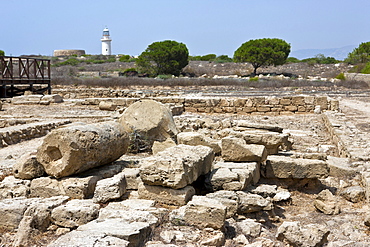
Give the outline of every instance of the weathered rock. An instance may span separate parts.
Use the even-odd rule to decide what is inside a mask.
[[[257,237],[260,235],[262,227],[262,224],[255,221],[256,220],[250,219],[246,219],[244,220],[236,223],[241,232],[246,236]]]
[[[105,246],[126,247],[130,246],[130,242],[116,237],[110,236],[104,233],[84,231],[72,231],[60,237],[47,246],[52,247],[60,247],[83,246],[98,246],[102,247]]]
[[[274,197],[273,196],[273,201],[275,202],[286,201],[290,199],[291,197],[291,195],[289,191],[287,190],[278,190],[278,191]]]
[[[127,185],[125,175],[120,173],[111,178],[101,179],[103,180],[98,181],[95,190],[93,199],[94,203],[104,203],[114,199],[118,199],[120,198],[125,194]]]
[[[98,204],[94,204],[92,200],[82,200],[76,199],[68,202],[64,205],[59,206],[53,209],[51,215],[52,222],[57,225],[63,227],[71,228],[75,228],[88,222],[92,221],[98,217],[99,211],[100,206]]]
[[[234,124],[235,123],[237,127],[244,127],[250,129],[268,130],[269,131],[281,133],[283,132],[283,128],[278,126],[265,124],[249,122],[245,120],[234,120]]]
[[[219,162],[214,165],[214,169],[206,175],[205,184],[206,188],[212,191],[223,190],[244,190],[248,186],[254,184],[258,182],[260,177],[260,166],[258,163],[254,162],[235,163],[231,162]]]
[[[230,218],[234,216],[237,212],[239,204],[239,199],[236,193],[232,191],[228,191],[224,190],[226,191],[219,191],[212,193],[208,193],[206,196],[206,197],[215,199],[217,200],[226,207],[227,211],[226,214],[226,218]]]
[[[116,237],[130,242],[129,246],[133,246],[138,247],[143,246],[148,239],[151,233],[151,228],[149,223],[143,222],[128,222],[123,220],[117,219],[108,219],[103,221],[101,220],[95,220],[88,223],[84,225],[79,226],[76,231],[83,231],[88,232],[91,234],[99,234],[103,233],[109,236]]]
[[[115,111],[117,107],[117,106],[114,102],[110,101],[101,101],[99,104],[99,109],[102,110],[111,111]]]
[[[250,144],[246,144],[245,139],[231,137],[227,137],[222,139],[221,145],[222,147],[222,158],[226,161],[239,162],[248,161],[252,161],[261,162],[267,159],[267,153],[265,147],[262,145]]]
[[[242,214],[256,212],[264,210],[268,211],[273,209],[273,205],[270,199],[266,199],[259,195],[254,194],[250,194],[246,192],[240,191],[236,192],[239,198],[239,205],[238,212]]]
[[[169,148],[153,156],[146,158],[141,161],[140,176],[144,183],[150,185],[158,185],[178,189],[183,188],[197,180],[200,175],[203,175],[209,172],[214,158],[214,153],[211,148],[204,146],[190,146],[181,144],[177,146]]]
[[[332,193],[328,190],[323,190],[318,194],[317,198],[314,202],[314,207],[325,214],[330,215],[339,214],[340,212],[340,208],[338,202],[338,201]]]
[[[349,176],[347,177],[353,176],[359,172],[355,169],[355,168],[351,166],[349,159],[350,158],[342,158],[330,156],[327,157],[327,161],[329,168],[330,172],[329,174],[330,176],[339,177],[344,177]]]
[[[136,132],[141,136],[146,138],[151,144],[155,141],[163,141],[176,135],[178,132],[171,113],[169,109],[164,105],[160,103],[153,100],[141,100],[131,105],[125,110],[120,119],[120,122],[129,133]]]
[[[217,199],[208,198],[204,196],[194,196],[190,202],[185,206],[184,217],[184,221],[188,224],[203,228],[210,227],[214,229],[221,229],[224,225],[226,218],[227,208],[221,203]]]
[[[225,234],[222,232],[218,230],[216,231],[211,232],[211,236],[206,239],[202,241],[201,242],[200,244],[204,246],[215,246],[220,247],[218,246],[223,246],[225,242]]]
[[[17,179],[16,178],[12,176],[8,176],[7,178],[6,176],[2,182],[0,182],[0,200],[3,199],[8,199],[18,197],[26,197],[29,195],[30,191],[30,186],[31,182],[29,180],[25,180]]]
[[[66,177],[59,180],[58,181],[61,189],[61,193],[73,199],[83,199],[90,198],[93,196],[96,186],[97,182],[100,178],[97,176],[88,176],[84,177]]]
[[[277,186],[275,185],[261,184],[254,188],[249,192],[260,195],[263,197],[269,197],[273,198],[276,195],[277,191]]]
[[[321,160],[303,159],[294,159],[289,157],[279,156],[274,156],[270,155],[265,164],[261,166],[261,173],[264,177],[269,178],[292,178],[297,179],[310,178],[323,178],[327,177],[329,173],[329,169],[327,163]]]
[[[360,186],[351,186],[353,187],[348,187],[343,190],[340,195],[342,196],[349,201],[356,203],[361,201],[365,200],[365,190]]]
[[[31,181],[30,192],[30,196],[33,197],[41,197],[46,198],[55,196],[64,195],[65,193],[63,189],[60,185],[58,180],[48,177],[41,177],[39,178],[34,179]]]
[[[17,232],[14,238],[13,246],[27,246],[31,243],[28,242],[38,233],[46,231],[49,226],[51,222],[50,218],[51,212],[54,208],[66,202],[69,198],[65,196],[58,196],[60,197],[55,197],[39,200],[29,206],[25,212],[23,217],[19,224]]]
[[[0,227],[11,230],[17,228],[19,224],[23,217],[25,211],[26,211],[27,207],[39,199],[12,198],[14,199],[5,199],[0,201]]]
[[[364,220],[364,224],[369,227],[370,227],[370,214],[368,213],[367,213]]]
[[[162,142],[156,141],[155,140],[152,146],[152,152],[154,155],[162,151],[163,151],[168,148],[173,147],[177,145],[171,138],[169,138]]]
[[[54,130],[46,136],[42,144],[39,148],[37,154],[37,159],[44,167],[47,174],[58,178],[72,175],[99,166],[109,163],[117,159],[126,152],[129,144],[129,138],[127,133],[119,123],[115,122],[104,122],[102,123],[83,125],[71,125],[67,127]]]
[[[99,220],[103,220],[117,218],[129,222],[146,222],[152,225],[157,225],[161,220],[164,215],[168,213],[168,210],[162,208],[158,208],[154,207],[155,201],[151,200],[135,199],[131,199],[120,202],[112,202],[107,206],[101,209],[99,213]]]
[[[208,138],[204,135],[198,132],[182,132],[177,135],[177,142],[178,144],[182,144],[194,146],[201,145],[211,147],[215,153],[216,154],[222,153],[221,152],[220,141],[214,140],[210,138]]]
[[[137,190],[138,188],[138,184],[139,184],[141,180],[139,175],[140,173],[140,169],[138,168],[125,168],[122,172],[126,179],[126,189],[129,190]]]
[[[154,200],[161,203],[172,205],[185,205],[192,197],[195,193],[195,189],[191,186],[187,186],[181,189],[175,189],[158,186],[147,185],[143,183],[139,183],[138,190],[139,198],[143,199]]]
[[[22,179],[31,179],[35,178],[40,177],[45,173],[44,167],[38,162],[36,158],[36,154],[32,153],[28,153],[20,158],[14,165],[13,167],[13,171],[14,177]]]
[[[41,100],[43,101],[47,101],[51,103],[62,103],[63,101],[63,97],[57,94],[49,94],[51,95],[46,95],[42,96]]]
[[[290,244],[294,246],[305,246],[310,247],[323,246],[327,242],[327,238],[330,232],[326,227],[321,225],[315,224],[308,224],[305,228],[301,227],[299,222],[283,222],[283,224],[278,228],[276,238],[281,241],[286,240]]]

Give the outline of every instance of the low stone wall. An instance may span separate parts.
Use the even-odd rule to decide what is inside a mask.
[[[46,135],[49,131],[61,125],[70,123],[70,120],[58,120],[60,121],[40,122],[20,125],[2,128],[0,128],[0,148],[3,147],[21,142],[22,141],[28,140]]]
[[[348,80],[363,81],[369,84],[370,86],[370,74],[351,73],[344,73],[346,79]]]
[[[160,97],[150,98],[162,103],[172,105],[183,106],[186,112],[211,113],[223,113],[242,114],[263,115],[298,114],[313,113],[316,106],[320,106],[321,110],[339,110],[339,105],[337,100],[330,99],[325,96],[286,96],[284,97],[254,97],[232,98],[197,98],[175,97]],[[108,101],[112,102],[118,106],[126,107],[141,99],[139,98],[90,98],[79,102],[80,104],[87,105],[98,105],[102,101]]]

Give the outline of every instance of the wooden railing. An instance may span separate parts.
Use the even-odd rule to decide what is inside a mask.
[[[24,93],[26,91],[30,91],[38,93],[42,93],[46,91],[50,94],[51,90],[50,82],[51,82],[50,60],[46,59],[33,58],[25,57],[20,57],[0,56],[0,97],[10,97]]]

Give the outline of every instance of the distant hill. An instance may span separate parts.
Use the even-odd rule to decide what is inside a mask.
[[[292,51],[289,56],[297,58],[301,60],[302,59],[314,57],[318,54],[323,54],[327,57],[333,57],[337,59],[338,60],[344,60],[348,55],[348,53],[352,52],[354,48],[358,47],[354,45],[349,45],[339,48],[319,49],[304,49],[300,50]]]

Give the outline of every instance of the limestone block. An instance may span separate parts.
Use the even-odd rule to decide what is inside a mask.
[[[169,138],[162,142],[156,141],[155,140],[152,146],[152,153],[155,154],[156,154],[170,147],[172,147],[176,146],[176,143],[170,138]]]
[[[149,223],[143,222],[129,222],[118,219],[108,219],[103,221],[99,220],[95,220],[88,223],[84,225],[79,226],[76,231],[82,231],[89,232],[89,234],[99,234],[103,233],[109,236],[116,237],[130,242],[129,246],[136,246],[134,247],[144,246],[145,242],[149,239],[151,232],[151,228]]]
[[[222,190],[223,191],[219,191],[212,193],[208,193],[206,196],[206,197],[215,199],[219,201],[222,205],[226,206],[226,218],[232,218],[237,212],[239,204],[239,199],[237,195],[234,191],[230,191]]]
[[[178,144],[182,144],[194,146],[201,145],[211,147],[216,154],[221,152],[220,142],[207,137],[201,133],[197,132],[182,132],[177,135],[177,142]]]
[[[259,164],[255,162],[243,163],[223,162],[219,162],[214,165],[214,169],[206,175],[205,184],[206,188],[212,191],[223,190],[244,190],[248,185],[254,184],[258,182],[260,177],[260,173]]]
[[[250,190],[250,192],[256,194],[260,195],[265,198],[268,197],[269,197],[273,198],[277,193],[277,185],[276,185],[261,184],[256,187]]]
[[[176,135],[178,132],[177,128],[174,122],[173,117],[169,109],[164,105],[160,103],[153,100],[141,100],[131,105],[125,110],[120,119],[120,122],[129,133],[136,132],[147,139],[151,144],[155,141],[163,141]]]
[[[30,190],[30,197],[41,197],[46,198],[55,196],[64,195],[65,193],[63,189],[60,185],[58,180],[48,177],[42,177],[34,179],[31,181]]]
[[[96,176],[87,176],[85,177],[68,177],[62,178],[59,182],[60,185],[62,189],[64,195],[68,196],[73,199],[82,199],[91,198],[93,195],[95,190],[96,184],[100,177]]]
[[[256,212],[264,210],[268,211],[273,209],[273,205],[269,197],[266,199],[262,197],[262,196],[241,191],[237,191],[239,192],[236,192],[238,197],[239,197],[239,205],[238,212],[242,214],[247,213]]]
[[[361,177],[362,183],[364,187],[365,191],[365,194],[366,202],[370,202],[370,172],[363,172]]]
[[[250,144],[246,144],[245,139],[231,137],[227,137],[222,139],[221,145],[222,147],[222,158],[226,161],[240,162],[245,161],[254,161],[261,162],[267,159],[267,152],[264,146],[262,145]]]
[[[138,188],[138,184],[139,184],[141,180],[139,174],[140,176],[140,169],[138,168],[125,168],[122,172],[126,179],[126,189],[129,190],[137,190]]]
[[[316,209],[324,213],[324,214],[331,215],[339,214],[340,213],[340,209],[338,201],[332,193],[328,190],[323,190],[317,195],[317,199],[314,201],[314,205]]]
[[[30,153],[23,155],[13,166],[13,173],[16,178],[25,179],[31,179],[35,178],[40,177],[45,173],[44,167],[38,162],[36,158],[36,154]]]
[[[274,132],[282,133],[283,132],[283,128],[278,126],[265,124],[261,123],[256,123],[250,122],[246,120],[234,120],[235,123],[237,127],[242,127],[250,129],[266,130]]]
[[[360,186],[350,186],[352,187],[348,187],[343,190],[340,195],[342,196],[349,201],[356,203],[361,201],[365,200],[365,189]]]
[[[308,246],[306,247],[323,246],[327,242],[327,238],[330,232],[325,226],[317,224],[309,224],[304,227],[305,228],[301,227],[299,222],[289,222],[285,221],[282,225],[278,227],[276,236],[278,240],[282,241],[285,240],[290,244],[294,246]]]
[[[327,163],[321,160],[303,159],[294,159],[289,157],[279,156],[274,156],[270,155],[267,160],[266,163],[261,166],[261,173],[264,177],[269,178],[292,178],[296,179],[311,178],[323,178],[327,177],[329,173],[329,169]]]
[[[353,168],[349,160],[349,158],[342,158],[330,156],[327,157],[327,161],[329,168],[330,172],[329,174],[330,176],[339,177],[346,177],[346,176],[350,177],[355,175],[359,172],[354,168]]]
[[[51,103],[62,103],[63,101],[63,97],[57,94],[53,94],[49,95],[45,95],[40,99],[43,101],[47,101]]]
[[[202,228],[210,227],[216,229],[221,229],[224,225],[226,218],[226,214],[227,210],[226,206],[222,205],[218,200],[210,198],[203,196],[194,196],[192,200],[185,206],[184,219],[186,223]]]
[[[87,223],[97,218],[99,213],[100,205],[96,204],[91,200],[85,200],[75,199],[70,201],[69,201],[64,205],[59,206],[53,209],[51,213],[51,219],[53,223],[61,227],[74,228]]]
[[[316,96],[315,101],[315,105],[319,105],[321,108],[321,110],[327,110],[328,108],[328,100],[326,96]]]
[[[9,176],[4,178],[4,180],[0,182],[0,200],[5,199],[7,199],[19,197],[26,197],[29,195],[30,191],[30,186],[31,182],[29,180],[25,180],[17,179],[13,176]]]
[[[197,180],[200,175],[203,175],[209,172],[214,158],[214,153],[211,148],[204,146],[191,146],[180,144],[180,145],[166,149],[166,150],[140,161],[141,166],[140,171],[140,177],[145,184],[152,185],[158,185],[178,189],[183,188]]]
[[[126,152],[129,144],[129,138],[127,133],[120,124],[112,121],[94,124],[82,125],[71,125],[67,127],[54,130],[46,136],[42,144],[39,148],[37,154],[37,159],[44,167],[47,174],[58,178],[68,176],[91,169],[95,167],[107,164],[117,159]]]
[[[114,102],[110,101],[100,101],[99,105],[99,109],[102,110],[111,111],[115,111],[117,107],[117,106]]]
[[[140,183],[138,189],[139,198],[143,199],[154,200],[158,202],[170,205],[184,205],[189,201],[190,201],[192,197],[195,193],[195,189],[191,186],[187,186],[181,189],[176,189],[168,188],[160,186],[155,186],[147,185],[143,183]]]
[[[5,199],[0,201],[0,227],[4,228],[5,229],[12,230],[17,228],[23,217],[24,213],[29,205],[38,200],[39,199],[12,198],[14,199]]]
[[[238,135],[237,136],[237,137],[241,137],[245,140],[247,144],[256,144],[263,145],[266,147],[268,154],[276,154],[278,151],[279,147],[283,145],[288,146],[289,142],[288,137],[289,139],[289,135],[284,133],[279,133],[270,131],[266,132],[267,131],[244,131]]]
[[[260,235],[262,228],[262,224],[255,221],[256,220],[250,219],[246,219],[244,220],[236,223],[237,226],[244,235],[253,237],[257,237]]]
[[[127,184],[126,183],[126,179],[124,174],[120,173],[111,178],[109,178],[103,179],[97,182],[95,190],[93,199],[94,203],[104,203],[114,199],[118,199],[122,197],[125,193]]]
[[[146,222],[153,226],[158,224],[164,215],[168,213],[168,210],[162,208],[161,209],[154,207],[155,201],[151,200],[135,199],[131,199],[120,202],[111,202],[108,206],[101,209],[99,213],[99,217],[98,220],[104,220],[109,219],[118,218],[124,221],[131,222]],[[149,206],[144,206],[148,202],[152,204]],[[134,203],[130,202],[134,200]],[[145,204],[143,205],[139,204]]]
[[[116,237],[110,236],[104,233],[84,231],[72,231],[64,235],[63,235],[48,245],[50,247],[60,247],[83,246],[111,246],[128,247],[131,242]]]

